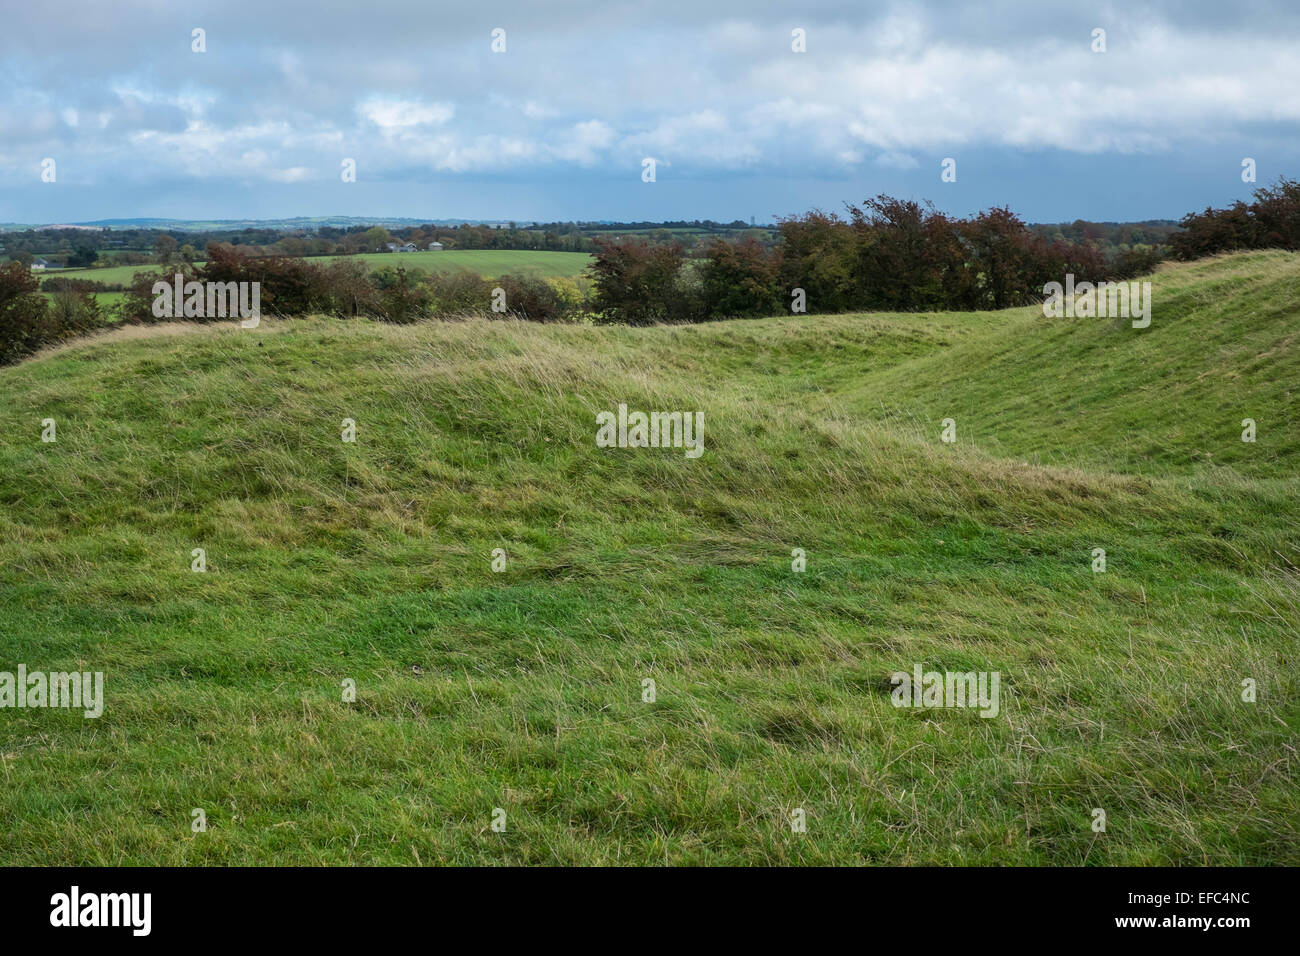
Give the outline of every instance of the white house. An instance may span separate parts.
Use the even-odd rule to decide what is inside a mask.
[[[418,246],[413,242],[408,242],[400,247],[400,252],[414,252],[418,251]]]
[[[44,258],[35,258],[30,267],[32,271],[43,271],[48,268],[49,264]]]
[[[440,251],[445,247],[439,242],[435,241],[429,243],[427,247],[428,251]]]

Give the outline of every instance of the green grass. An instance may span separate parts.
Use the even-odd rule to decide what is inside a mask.
[[[54,269],[41,271],[33,274],[43,280],[56,277],[93,280],[110,285],[125,285],[130,283],[137,272],[159,272],[163,268],[155,264],[145,264],[130,266],[115,266],[86,269]]]
[[[364,261],[372,268],[402,265],[432,273],[460,268],[471,269],[488,279],[511,273],[530,273],[545,277],[573,277],[584,273],[592,258],[586,253],[517,250],[458,250],[424,251],[411,253],[386,253],[364,254],[353,257]],[[129,284],[136,272],[162,270],[156,265],[114,266],[96,269],[51,270],[39,274],[44,278],[53,277],[84,278],[111,284]],[[323,266],[340,257],[312,257],[306,261]]]
[[[1150,330],[1131,330],[1103,320],[1047,320],[1031,309],[986,314],[813,316],[643,329],[475,321],[404,326],[325,320],[123,329],[0,371],[0,669],[103,670],[108,706],[99,720],[51,710],[0,710],[0,862],[15,864],[457,863],[1300,864],[1300,796],[1296,768],[1299,508],[1294,390],[1300,379],[1300,257],[1269,252],[1161,270]],[[923,667],[1002,673],[1001,715],[891,707],[888,674]],[[705,453],[595,448],[595,413],[617,406],[703,411]],[[957,420],[958,443],[939,442],[941,417]],[[1240,418],[1260,423],[1255,445],[1240,442]],[[1107,549],[1108,573],[1090,572],[1091,548]],[[341,419],[357,420],[357,444],[340,442]],[[208,573],[189,571],[194,547],[207,549]],[[791,573],[791,548],[807,550],[807,573]],[[58,421],[57,443],[38,441],[45,417]],[[190,809],[202,807],[210,830],[192,834]],[[804,808],[808,832],[792,833],[787,814]],[[1256,704],[1239,699],[1245,677],[1259,682]],[[491,831],[493,807],[507,810],[507,832]],[[1107,811],[1106,833],[1091,831],[1093,807]],[[642,679],[657,681],[657,702],[642,703]],[[509,555],[503,574],[489,569],[494,547]],[[342,680],[356,680],[357,702],[341,701]]]
[[[534,274],[543,277],[575,277],[584,273],[593,259],[588,253],[518,250],[453,250],[419,251],[412,253],[385,253],[361,254],[355,257],[364,260],[373,268],[402,265],[432,273],[460,268],[476,271],[485,278],[496,278],[502,275],[519,273]],[[321,257],[310,261],[324,263],[339,257]]]

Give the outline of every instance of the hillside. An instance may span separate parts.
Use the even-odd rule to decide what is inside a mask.
[[[1149,330],[1103,320],[1046,320],[1036,308],[983,314],[807,316],[642,329],[479,321],[402,326],[320,319],[263,323],[259,330],[187,325],[121,329],[0,371],[0,669],[103,670],[107,706],[97,721],[59,710],[0,710],[0,854],[7,863],[868,863],[1163,864],[1300,863],[1300,801],[1296,761],[1300,492],[1297,411],[1300,255],[1255,252],[1160,270]],[[1001,672],[1001,714],[893,708],[888,675],[923,668]],[[596,448],[595,414],[617,408],[702,411],[704,451]],[[1240,441],[1242,418],[1258,421],[1258,442]],[[191,833],[191,809],[204,808],[209,831]],[[946,417],[957,420],[957,444],[938,440]],[[192,548],[206,549],[207,573],[190,571]],[[1258,681],[1258,702],[1241,702],[1242,679]],[[57,420],[57,442],[39,441],[44,418]],[[791,833],[792,809],[806,810],[807,833]],[[356,444],[340,441],[342,419],[356,420]],[[1095,547],[1107,549],[1107,573],[1090,570]],[[791,573],[793,548],[807,551],[807,572]],[[495,807],[508,812],[506,833],[490,829]],[[1093,808],[1106,810],[1106,833],[1092,832]]]
[[[1300,259],[1286,253],[1256,252],[1164,268],[1155,281],[1152,327],[1137,333],[1126,320],[1047,319],[1039,309],[993,314],[994,334],[971,336],[918,362],[870,376],[849,399],[857,409],[876,408],[884,419],[906,429],[908,419],[963,418],[969,437],[995,456],[1030,456],[1043,463],[1080,464],[1117,470],[1167,474],[1225,465],[1252,477],[1294,477],[1300,456],[1300,298]],[[1262,436],[1253,445],[1240,440],[1243,418],[1253,418]]]

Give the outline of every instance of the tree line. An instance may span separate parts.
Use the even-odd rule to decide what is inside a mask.
[[[119,303],[105,309],[95,297],[104,284],[52,275],[43,286],[20,261],[0,266],[0,362],[13,360],[43,345],[113,323],[155,323],[153,284],[180,274],[184,282],[257,282],[265,314],[289,317],[316,313],[401,323],[480,312],[536,321],[573,321],[639,325],[800,313],[1001,309],[1041,301],[1043,286],[1072,274],[1079,283],[1124,279],[1149,272],[1162,258],[1159,248],[1137,243],[1109,258],[1095,242],[1079,241],[1029,226],[1007,208],[997,207],[967,218],[951,217],[924,203],[881,195],[847,207],[845,216],[818,210],[778,220],[773,241],[714,236],[699,259],[688,258],[682,242],[628,237],[591,239],[593,262],[584,277],[545,279],[521,273],[486,279],[466,269],[426,273],[395,260],[376,269],[349,255],[323,265],[295,255],[260,256],[258,248],[227,242],[208,242],[201,267],[173,252],[163,270],[137,271]],[[1286,179],[1256,191],[1252,202],[1187,215],[1167,243],[1179,260],[1250,248],[1300,249],[1300,184]]]
[[[1081,279],[1099,280],[1114,272],[1096,246],[1066,241],[1048,241],[1006,208],[994,208],[967,219],[948,216],[928,204],[881,195],[847,208],[847,218],[817,210],[777,221],[778,242],[770,248],[751,240],[712,242],[698,267],[686,265],[679,247],[638,242],[598,243],[593,267],[595,309],[604,319],[635,324],[769,315],[784,312],[823,312],[999,309],[1042,299],[1042,285],[1071,272]]]
[[[1283,177],[1273,186],[1260,187],[1254,191],[1252,203],[1239,201],[1224,209],[1207,208],[1202,213],[1190,213],[1181,220],[1181,231],[1169,236],[1169,246],[1172,257],[1182,260],[1190,260],[1225,252],[1254,249],[1275,248],[1293,251],[1300,249],[1300,183]]]
[[[593,252],[595,239],[630,234],[642,235],[659,243],[680,239],[688,248],[713,236],[759,235],[770,242],[770,230],[753,228],[742,222],[696,221],[662,222],[556,222],[530,225],[432,224],[386,227],[382,225],[330,226],[302,229],[255,227],[203,230],[140,228],[51,228],[16,230],[0,233],[0,251],[9,259],[30,265],[36,257],[45,258],[54,266],[75,268],[197,261],[208,243],[222,243],[249,248],[257,255],[310,257],[386,252],[388,243],[414,243],[422,250],[435,240],[448,249]]]

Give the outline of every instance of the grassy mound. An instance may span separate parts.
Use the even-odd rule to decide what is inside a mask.
[[[983,314],[797,317],[642,330],[478,321],[403,326],[324,320],[120,330],[0,372],[0,670],[104,671],[106,708],[97,721],[64,710],[0,709],[0,843],[5,863],[1300,863],[1296,651],[1300,604],[1296,407],[1299,257],[1257,252],[1160,271],[1149,330],[1103,320],[1048,320],[1032,309]],[[595,415],[622,402],[634,409],[702,411],[704,451],[596,448]],[[923,669],[1001,672],[1001,713],[892,707],[889,674]],[[956,419],[958,442],[940,442],[940,419]],[[206,550],[207,573],[191,572],[192,549]],[[1240,441],[1245,417],[1257,420],[1258,441]],[[191,832],[192,809],[205,810],[208,832]],[[57,442],[39,440],[45,418],[56,419]],[[356,420],[356,443],[340,440],[343,418]],[[1245,678],[1258,682],[1258,702],[1241,701]],[[1096,547],[1107,549],[1107,573],[1090,568]],[[794,548],[807,552],[807,572],[791,572]],[[506,832],[491,829],[494,807],[506,810]],[[790,828],[795,808],[805,810],[807,833]]]

